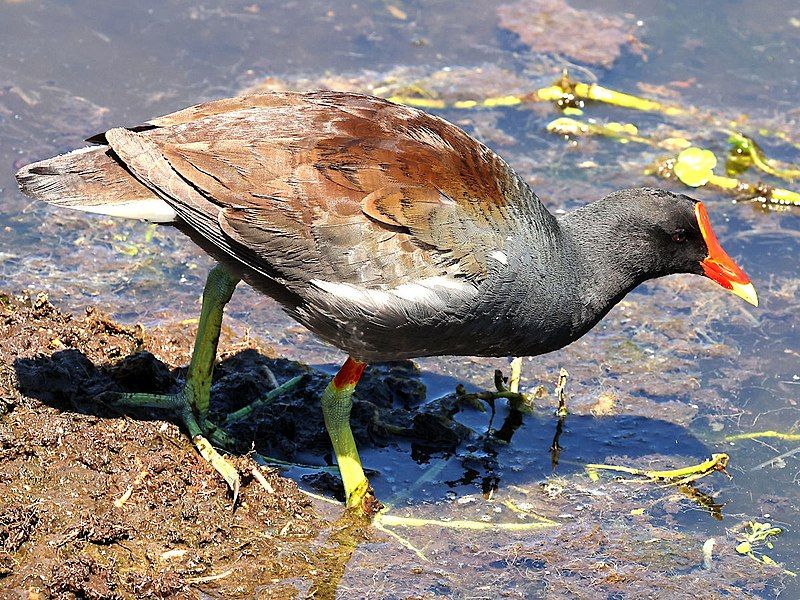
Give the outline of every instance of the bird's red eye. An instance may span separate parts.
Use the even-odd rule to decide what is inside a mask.
[[[682,243],[686,241],[686,230],[681,228],[676,230],[672,235],[672,240],[677,243]]]

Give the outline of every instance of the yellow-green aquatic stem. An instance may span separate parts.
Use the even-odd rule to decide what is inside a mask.
[[[529,522],[519,523],[496,523],[483,521],[462,519],[454,520],[432,519],[403,516],[391,514],[391,505],[385,506],[374,518],[372,523],[375,528],[391,536],[403,546],[416,554],[421,560],[429,561],[424,553],[410,541],[390,529],[394,527],[412,528],[419,527],[435,527],[458,530],[469,530],[486,532],[521,531],[530,531],[559,526],[559,523],[530,511],[524,511],[520,509],[509,500],[502,503],[517,514],[534,520]],[[404,495],[408,497],[412,495],[410,491]],[[441,461],[442,467],[447,461]]]
[[[785,168],[776,166],[776,162],[766,157],[763,151],[755,141],[748,137],[740,133],[731,131],[729,134],[729,141],[733,146],[735,150],[747,155],[755,166],[766,173],[783,179],[792,180],[800,178],[800,169],[790,166]]]
[[[574,85],[574,92],[577,96],[592,100],[606,103],[621,107],[650,112],[661,112],[667,115],[672,116],[682,114],[686,111],[678,107],[666,105],[657,101],[616,91],[593,83],[589,84],[579,82]]]
[[[638,128],[630,123],[622,123],[612,122],[605,124],[582,121],[568,117],[560,117],[550,122],[546,127],[548,132],[566,136],[598,135],[618,140],[623,144],[631,141],[654,146],[659,145],[656,140],[639,135]]]
[[[185,385],[187,393],[192,400],[193,407],[199,419],[204,420],[208,412],[210,400],[210,391],[225,305],[229,302],[239,280],[219,264],[209,271],[203,294],[202,305],[194,347]]]
[[[772,438],[787,441],[800,441],[800,433],[781,432],[773,430],[764,430],[766,431],[761,431],[742,433],[729,435],[725,437],[725,441],[734,441],[755,439],[768,438]]]
[[[712,174],[708,179],[706,183],[725,190],[738,190],[743,183],[738,179],[729,177],[714,175]]]
[[[800,194],[790,190],[770,186],[763,184],[752,184],[733,177],[715,175],[713,171],[717,164],[716,156],[709,150],[696,147],[690,147],[681,151],[676,157],[662,161],[653,169],[647,172],[654,173],[667,178],[673,175],[683,183],[691,187],[698,187],[710,185],[729,192],[735,195],[753,198],[763,198],[770,203],[800,205]]]
[[[512,360],[511,364],[509,380],[509,390],[513,393],[518,393],[521,379],[522,359],[521,357],[516,357]]]
[[[707,460],[695,465],[669,470],[645,470],[622,466],[602,464],[586,464],[585,467],[590,477],[594,480],[598,479],[597,471],[606,470],[638,476],[654,481],[665,481],[676,484],[684,484],[701,478],[715,472],[727,473],[725,469],[729,461],[729,455],[722,453],[715,453]]]
[[[594,83],[572,82],[566,73],[559,83],[536,90],[536,97],[543,101],[559,101],[566,95],[570,95],[576,98],[600,102],[626,108],[649,112],[661,112],[670,116],[679,115],[685,113],[683,109],[673,106],[669,106],[654,100],[628,94],[607,88]]]
[[[496,523],[468,520],[447,520],[405,517],[383,513],[377,515],[374,522],[387,527],[409,527],[434,526],[451,529],[470,530],[527,531],[558,526],[560,523],[541,517],[537,517],[538,521],[526,523]]]
[[[622,123],[616,122],[602,123],[583,121],[568,117],[559,117],[550,122],[546,127],[548,132],[569,137],[596,135],[613,139],[623,144],[631,142],[639,143],[672,151],[682,150],[691,146],[691,142],[687,138],[676,136],[661,138],[641,135],[637,127],[630,123]]]
[[[532,412],[533,408],[533,401],[531,395],[518,393],[521,381],[522,357],[514,357],[510,366],[510,373],[508,383],[508,391],[514,394],[519,394],[518,397],[509,398],[509,404],[511,408],[520,412]]]
[[[524,101],[524,97],[511,95],[496,97],[492,97],[476,100],[461,100],[450,102],[436,98],[398,95],[393,95],[386,99],[397,104],[401,104],[418,108],[435,109],[441,110],[448,108],[459,109],[492,108],[516,106],[520,104]]]
[[[526,94],[514,94],[476,99],[467,99],[451,101],[423,95],[418,96],[398,94],[387,97],[389,101],[419,108],[434,109],[464,109],[514,107],[529,102],[565,102],[567,106],[575,100],[589,100],[647,112],[660,112],[671,116],[685,113],[683,109],[672,106],[668,106],[653,100],[620,92],[591,83],[573,82],[566,77],[561,83],[541,88]]]
[[[325,425],[330,437],[345,490],[346,505],[351,508],[359,507],[362,500],[369,490],[369,483],[364,473],[350,425],[350,414],[352,406],[352,396],[355,384],[348,383],[340,387],[331,381],[322,395],[321,402]]]
[[[410,86],[402,92],[393,94],[386,89],[377,88],[372,91],[378,95],[382,95],[392,102],[420,108],[439,110],[446,109],[465,109],[511,107],[533,102],[555,102],[565,109],[575,109],[583,106],[583,99],[641,111],[658,112],[671,116],[685,114],[687,111],[679,107],[667,105],[654,100],[617,91],[592,83],[573,81],[566,72],[552,85],[543,87],[524,94],[509,94],[477,99],[465,99],[450,101],[435,97],[427,90],[418,86]]]
[[[681,153],[671,163],[671,168],[665,169],[665,173],[671,172],[683,183],[691,187],[711,185],[724,190],[753,197],[763,197],[775,204],[800,205],[800,193],[791,190],[759,184],[752,184],[733,177],[714,175],[713,170],[718,161],[711,151],[691,146],[689,140],[679,137],[671,137],[660,140],[639,135],[637,129],[634,125],[613,122],[605,124],[587,122],[561,116],[547,124],[548,132],[566,136],[597,135],[615,139],[621,143],[634,142],[672,150],[681,149]],[[751,149],[752,162],[763,171],[778,177],[791,180],[800,176],[800,169],[779,169],[770,165],[770,161],[757,152]]]
[[[800,206],[800,193],[782,188],[772,188],[770,191],[770,195],[772,200],[780,204],[786,204]]]
[[[787,189],[769,186],[762,184],[755,185],[735,178],[712,175],[708,179],[707,183],[721,189],[731,191],[737,194],[743,194],[752,198],[763,198],[770,203],[788,205],[800,205],[800,193],[795,192]]]
[[[555,390],[555,394],[558,400],[557,416],[562,417],[566,417],[568,414],[568,410],[566,404],[566,387],[569,374],[563,367],[560,370],[558,383]]]
[[[381,515],[379,515],[373,520],[372,525],[376,530],[380,531],[396,540],[399,544],[417,555],[418,558],[426,562],[430,562],[426,555],[409,540],[405,538],[393,531],[382,525],[378,517]]]

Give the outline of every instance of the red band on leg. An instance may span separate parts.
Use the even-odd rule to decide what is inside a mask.
[[[339,389],[349,385],[355,385],[360,379],[367,365],[366,364],[355,360],[349,357],[333,379],[333,386]]]

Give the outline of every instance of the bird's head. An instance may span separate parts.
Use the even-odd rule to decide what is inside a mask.
[[[754,287],[745,273],[723,249],[712,228],[708,213],[703,203],[684,195],[651,188],[640,188],[616,192],[608,197],[617,208],[623,218],[616,225],[641,244],[635,254],[650,277],[679,273],[693,273],[706,276],[754,306],[758,306],[758,298]]]

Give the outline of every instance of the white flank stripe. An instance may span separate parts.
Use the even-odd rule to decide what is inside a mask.
[[[429,287],[421,283],[414,283],[404,284],[390,290],[391,293],[399,297],[413,302],[434,303],[441,300],[437,294]]]
[[[355,302],[361,302],[367,299],[369,291],[349,284],[342,284],[316,279],[314,279],[310,282],[324,291],[336,296],[342,298]]]
[[[61,205],[67,208],[91,213],[102,214],[117,217],[136,219],[142,219],[158,223],[174,222],[178,215],[167,203],[159,199],[154,198],[146,200],[138,200],[130,202],[115,204],[83,205]]]
[[[418,282],[406,284],[387,290],[369,289],[349,284],[331,282],[315,279],[310,282],[325,292],[358,304],[386,305],[397,304],[398,300],[443,308],[446,304],[446,298],[436,292],[436,288],[457,291],[466,291],[472,288],[470,284],[445,276],[422,279]]]

